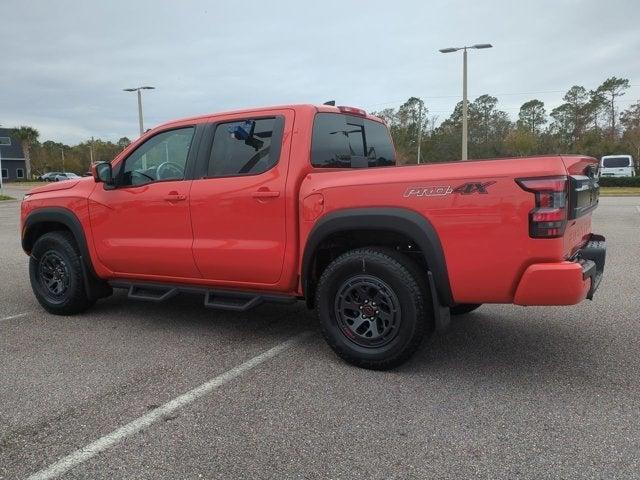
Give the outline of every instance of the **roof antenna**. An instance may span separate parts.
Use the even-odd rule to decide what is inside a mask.
[[[329,100],[331,101],[324,102],[323,105],[334,106],[335,106],[336,102],[335,100]]]

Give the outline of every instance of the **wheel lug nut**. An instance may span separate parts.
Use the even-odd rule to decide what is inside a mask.
[[[368,304],[370,302],[367,300],[365,300],[365,304]]]

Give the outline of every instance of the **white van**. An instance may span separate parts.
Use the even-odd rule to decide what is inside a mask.
[[[601,177],[630,177],[635,176],[635,171],[633,157],[630,155],[610,155],[601,157],[599,173]]]

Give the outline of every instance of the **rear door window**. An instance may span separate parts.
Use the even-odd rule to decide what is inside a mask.
[[[603,168],[624,168],[630,166],[630,161],[628,157],[612,157],[610,158],[605,158],[603,161]]]
[[[284,120],[282,117],[250,119],[218,124],[215,128],[215,132],[206,174],[207,178],[249,175],[256,175],[267,171],[277,164],[280,153]]]
[[[354,168],[388,166],[395,165],[395,153],[389,133],[384,124],[356,116],[330,113],[320,113],[315,116],[313,131],[311,162],[314,167],[323,168]]]

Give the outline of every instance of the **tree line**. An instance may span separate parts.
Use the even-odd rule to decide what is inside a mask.
[[[23,152],[26,162],[27,178],[37,177],[47,172],[56,171],[62,171],[82,174],[90,170],[91,162],[110,161],[132,142],[129,138],[123,137],[116,142],[107,141],[93,138],[72,146],[50,140],[39,142],[39,133],[35,128],[22,126],[13,130],[12,134],[21,141]]]
[[[625,153],[640,157],[640,99],[620,113],[616,102],[631,87],[628,79],[610,77],[594,90],[588,90],[582,86],[572,86],[564,95],[562,104],[548,112],[544,103],[538,99],[531,99],[521,105],[517,118],[514,122],[506,112],[499,109],[497,98],[487,94],[479,96],[468,104],[468,142],[469,158],[484,158],[562,153],[579,153],[597,157],[609,154]],[[400,163],[417,163],[419,143],[421,163],[460,160],[462,121],[462,102],[458,103],[450,116],[438,125],[421,98],[411,97],[397,109],[389,108],[373,113],[385,120],[390,128]]]
[[[110,161],[132,142],[127,137],[123,137],[116,142],[106,141],[99,139],[89,139],[76,145],[71,146],[49,140],[35,145],[33,149],[33,168],[35,173],[41,174],[48,171],[62,171],[63,167],[65,171],[81,174],[87,172],[90,168],[91,162]]]
[[[640,99],[620,113],[616,102],[630,87],[629,79],[610,77],[592,91],[578,85],[571,87],[563,97],[563,103],[548,112],[543,101],[532,98],[521,105],[517,118],[514,122],[506,112],[499,109],[497,98],[488,94],[481,95],[468,104],[469,158],[484,158],[561,153],[579,153],[597,157],[609,154],[625,153],[640,157]],[[430,115],[424,100],[412,96],[397,109],[389,108],[372,113],[384,119],[390,129],[400,163],[416,163],[419,149],[422,163],[460,160],[462,123],[462,102],[458,103],[449,117],[436,126],[437,118]],[[13,130],[13,135],[21,140],[27,164],[27,178],[51,171],[69,171],[80,174],[88,171],[91,161],[110,161],[131,142],[126,136],[115,142],[93,139],[71,146],[50,140],[40,143],[38,130],[24,125]]]

